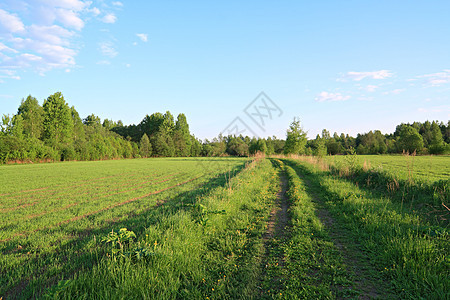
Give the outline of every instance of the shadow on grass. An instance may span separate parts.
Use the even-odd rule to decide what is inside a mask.
[[[324,205],[337,221],[328,231],[340,233],[346,236],[340,238],[346,243],[354,244],[353,250],[360,251],[370,258],[371,274],[385,274],[380,277],[393,287],[401,298],[418,297],[432,298],[444,296],[448,280],[448,271],[444,263],[438,263],[445,257],[448,244],[448,232],[445,227],[435,226],[430,226],[414,220],[414,213],[399,203],[392,202],[387,199],[382,199],[380,191],[370,186],[362,186],[357,184],[349,178],[339,178],[352,184],[354,188],[358,187],[361,191],[361,196],[354,190],[340,193],[333,191],[322,183],[331,176],[330,172],[313,172],[307,167],[298,162],[290,160],[283,160],[284,163],[292,167],[300,178],[306,178],[309,184],[305,186],[305,191],[312,196],[319,196],[322,200]],[[357,201],[359,197],[365,201]],[[343,232],[338,228],[342,226]],[[366,219],[371,217],[370,221]]]
[[[98,263],[106,253],[106,248],[88,248],[94,237],[103,237],[113,229],[128,228],[136,233],[138,237],[150,226],[156,224],[161,215],[167,216],[172,215],[184,210],[191,210],[189,204],[193,204],[197,198],[207,194],[218,187],[225,187],[230,177],[234,177],[245,168],[245,161],[230,171],[223,172],[208,180],[192,190],[181,193],[167,200],[151,206],[138,213],[132,212],[121,214],[120,218],[126,216],[125,220],[118,221],[112,220],[101,226],[93,229],[67,229],[72,224],[66,224],[45,233],[50,235],[62,232],[70,233],[77,238],[60,247],[56,246],[56,250],[51,253],[42,255],[36,254],[35,257],[20,264],[13,270],[3,270],[0,279],[0,286],[6,287],[11,276],[20,272],[21,268],[25,274],[29,266],[38,265],[40,269],[32,274],[28,274],[15,285],[4,289],[0,289],[0,295],[8,299],[25,298],[37,298],[47,289],[63,279],[71,279],[77,272],[89,270]],[[18,241],[9,241],[4,249],[5,253],[14,251],[20,254]],[[169,197],[172,190],[167,190],[160,194]],[[53,268],[56,263],[58,269],[53,272],[48,269]],[[85,219],[95,219],[96,215],[92,215]]]
[[[390,173],[369,169],[357,168],[352,171],[338,166],[330,166],[330,171],[325,173],[328,175],[334,175],[355,185],[362,190],[367,191],[378,197],[387,197],[394,202],[401,204],[404,208],[408,208],[408,212],[417,211],[428,221],[432,224],[449,228],[450,212],[442,204],[449,204],[450,198],[450,180],[441,180],[433,182],[422,180],[399,179]]]

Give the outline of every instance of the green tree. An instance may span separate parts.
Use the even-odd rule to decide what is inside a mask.
[[[200,141],[193,135],[191,135],[191,152],[190,156],[195,157],[200,156],[202,151],[202,145],[201,141]]]
[[[98,128],[102,126],[100,117],[97,116],[93,114],[92,114],[83,119],[83,123],[88,126],[98,127],[96,128]]]
[[[205,139],[204,143],[202,145],[201,155],[207,157],[213,156],[214,152],[213,148],[209,140],[207,139]]]
[[[12,129],[13,125],[12,123],[12,119],[9,114],[3,114],[2,119],[2,121],[0,125],[1,129],[2,135],[11,135],[12,133]]]
[[[422,150],[423,146],[423,139],[421,135],[419,133],[417,129],[411,126],[403,126],[401,129],[399,136],[398,144],[400,148],[401,149],[410,153],[413,153],[414,151],[419,152]]]
[[[249,147],[249,153],[253,155],[254,154],[257,152],[258,145],[257,144],[258,140],[254,137],[250,140]]]
[[[43,125],[43,118],[44,112],[43,108],[39,104],[37,99],[29,95],[26,99],[22,99],[21,104],[18,109],[18,115],[22,116],[23,120],[24,132],[26,136],[35,138],[39,139],[42,137]]]
[[[159,129],[159,131],[161,131],[165,133],[165,134],[172,135],[175,127],[174,117],[173,116],[170,112],[171,111],[166,111],[166,113],[164,114],[162,123]]]
[[[172,137],[174,148],[174,155],[178,157],[185,157],[189,156],[190,152],[190,146],[186,145],[186,141],[184,137],[180,131],[176,130],[175,130]]]
[[[212,156],[222,156],[227,150],[227,145],[222,135],[223,134],[219,134],[218,138],[213,138],[212,142],[210,144],[212,148],[213,154],[212,152]]]
[[[24,137],[24,123],[23,119],[21,115],[15,115],[12,119],[12,132],[11,130],[12,135],[20,139],[23,139]]]
[[[274,152],[274,145],[273,141],[271,137],[268,137],[266,140],[267,151],[266,154],[270,155],[274,154],[275,150]]]
[[[60,143],[65,143],[69,142],[73,135],[73,128],[74,126],[72,118],[71,111],[63,96],[60,92],[54,94],[49,96],[44,102],[43,107],[44,111],[43,126],[43,137],[46,142],[52,145],[56,146]]]
[[[85,139],[85,132],[83,123],[79,115],[79,114],[73,105],[70,110],[71,111],[71,115],[74,128],[74,133],[73,138],[74,136],[74,141],[84,141]]]
[[[164,115],[158,112],[156,113],[151,114],[153,115],[146,115],[139,125],[141,129],[142,133],[146,134],[150,137],[157,133],[159,131],[162,124],[164,120]]]
[[[431,125],[431,131],[430,129],[431,136],[429,140],[429,150],[430,154],[442,154],[445,152],[446,148],[446,144],[445,144],[441,130],[439,126],[436,122],[433,121]]]
[[[248,155],[248,150],[249,152],[248,145],[241,138],[233,136],[228,136],[228,141],[226,145],[226,152],[231,155],[234,156],[244,156]]]
[[[184,157],[190,156],[191,152],[191,136],[189,130],[189,126],[187,122],[186,117],[182,112],[177,116],[177,120],[175,124],[174,132],[173,136],[174,142],[176,155]]]
[[[312,140],[310,144],[312,149],[312,153],[315,157],[316,156],[322,157],[327,155],[327,147],[325,143],[325,140],[321,138],[319,134],[317,134],[316,138],[313,140]]]
[[[303,129],[300,124],[300,120],[295,118],[292,123],[291,123],[287,132],[287,136],[284,151],[285,154],[300,154],[300,155],[305,153],[305,148],[307,141],[307,133]]]
[[[140,141],[140,155],[143,157],[149,157],[152,153],[152,147],[149,139],[146,133],[145,135],[145,132]]]
[[[152,149],[153,147],[153,153],[157,156],[166,157],[170,157],[174,156],[175,153],[174,149],[174,145],[172,137],[164,132],[165,131],[160,131],[153,135],[151,139]]]

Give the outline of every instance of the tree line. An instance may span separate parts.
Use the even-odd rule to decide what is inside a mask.
[[[397,125],[394,134],[383,134],[377,130],[362,134],[358,134],[356,138],[343,134],[334,133],[332,137],[326,129],[314,139],[308,140],[299,120],[295,119],[289,126],[285,140],[276,137],[260,138],[244,136],[219,136],[210,140],[200,140],[190,133],[186,116],[182,112],[176,118],[168,111],[163,114],[158,112],[147,116],[137,125],[124,125],[122,121],[102,120],[93,113],[82,120],[74,106],[70,107],[61,93],[58,92],[46,98],[41,106],[36,98],[29,96],[22,100],[16,115],[3,115],[0,125],[0,163],[38,161],[93,160],[146,157],[233,156],[247,156],[261,152],[269,155],[274,154],[327,155],[346,154],[355,150],[358,154],[374,154],[399,153],[406,151],[424,154],[450,154],[450,121],[446,125],[438,121]]]
[[[357,134],[356,138],[343,133],[339,135],[335,132],[332,136],[328,130],[323,129],[321,135],[318,134],[315,139],[308,140],[299,120],[294,119],[287,131],[286,145],[284,150],[284,154],[314,155],[317,156],[347,154],[355,152],[360,155],[375,154],[393,154],[406,152],[420,154],[450,154],[450,121],[445,124],[442,122],[434,121],[407,123],[403,123],[397,126],[395,132],[391,134],[383,134],[378,130],[370,131],[367,133]]]

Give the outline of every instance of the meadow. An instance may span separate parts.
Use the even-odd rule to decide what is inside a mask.
[[[450,275],[448,222],[449,214],[442,204],[448,204],[450,192],[447,173],[450,163],[450,157],[356,156],[339,156],[320,159],[309,157],[245,158],[161,158],[0,166],[0,254],[0,297],[8,299],[48,298],[53,299],[131,298],[188,299],[282,299],[303,298],[308,299],[363,298],[442,299],[450,297],[448,289]],[[407,159],[414,159],[414,172],[421,169],[426,179],[411,178]],[[426,173],[420,166],[430,166],[428,159],[433,159],[433,172]]]
[[[424,156],[402,155],[358,155],[356,161],[357,164],[368,169],[373,169],[386,172],[393,174],[396,178],[418,180],[432,182],[440,180],[448,180],[450,177],[450,156]],[[346,156],[330,156],[325,158],[327,162],[337,164],[342,164],[346,162]]]

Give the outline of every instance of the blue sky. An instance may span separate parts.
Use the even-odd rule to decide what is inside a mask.
[[[169,110],[175,115],[182,112],[186,114],[192,132],[199,138],[217,137],[238,116],[242,128],[259,136],[275,135],[284,138],[287,126],[297,116],[312,138],[324,128],[330,131],[354,135],[376,129],[390,134],[400,122],[435,120],[447,122],[450,116],[450,1],[162,1],[0,0],[0,114],[15,113],[22,99],[30,94],[41,102],[52,93],[61,91],[69,105],[74,105],[83,118],[92,113],[104,118],[122,121],[126,124],[138,124],[146,114]],[[269,97],[265,107],[257,96],[262,92]],[[245,110],[248,105],[260,110],[257,114]],[[264,118],[263,126],[256,124]]]

